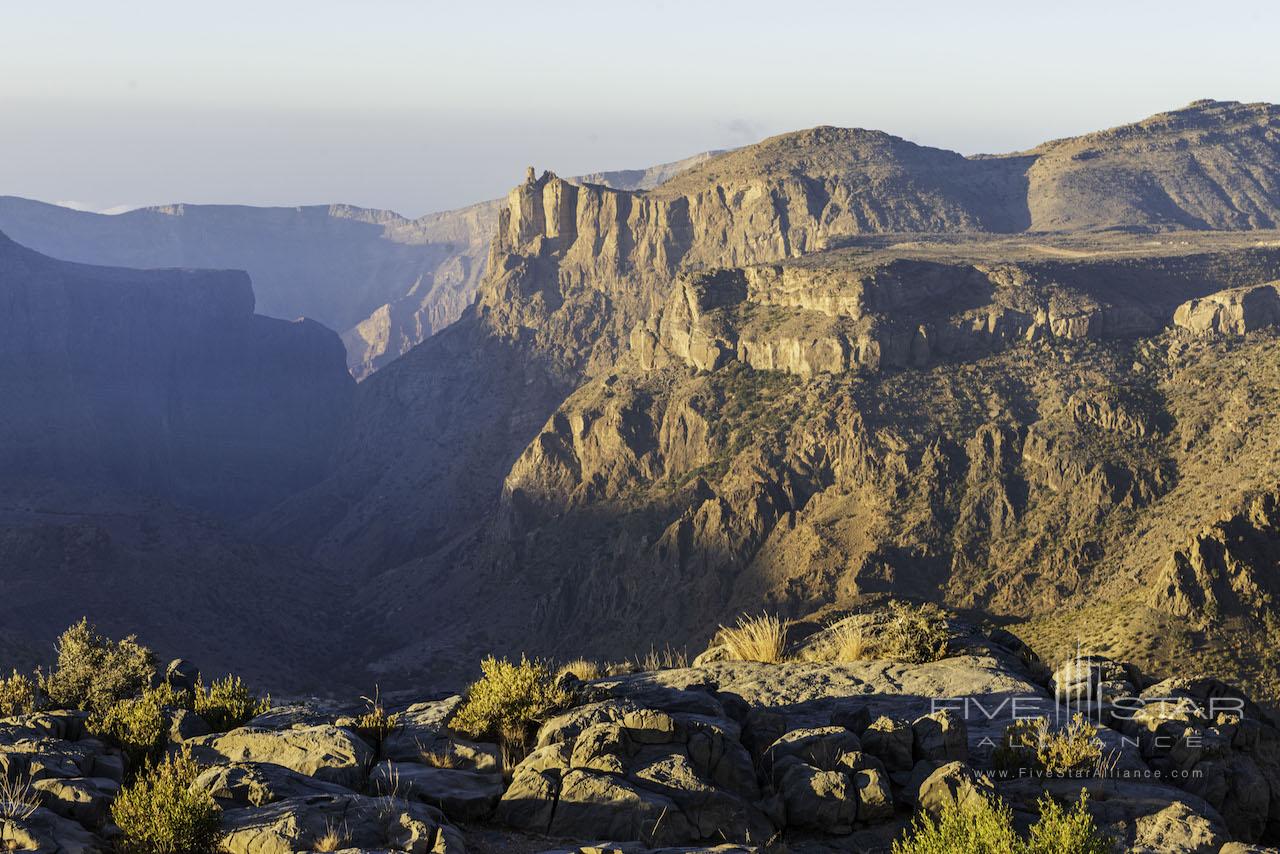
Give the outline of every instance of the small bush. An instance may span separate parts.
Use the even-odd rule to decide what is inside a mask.
[[[244,725],[270,708],[270,698],[259,699],[253,696],[239,677],[229,675],[221,680],[215,680],[206,690],[201,682],[197,682],[192,708],[215,732],[225,732]]]
[[[785,657],[786,634],[788,623],[773,615],[762,615],[757,617],[740,617],[734,627],[722,626],[720,630],[721,643],[730,659],[740,661],[753,661],[767,663],[781,663]]]
[[[563,664],[556,673],[555,677],[557,681],[565,675],[570,675],[581,681],[589,681],[599,679],[605,676],[606,670],[597,662],[591,661],[584,658],[580,658]]]
[[[1007,727],[1002,744],[993,754],[994,763],[1002,770],[1031,769],[1050,775],[1077,775],[1095,771],[1101,767],[1103,752],[1097,729],[1080,714],[1076,714],[1067,726],[1055,731],[1047,718],[1019,720]]]
[[[0,718],[32,714],[38,708],[38,690],[36,680],[15,670],[10,677],[0,679]]]
[[[1002,800],[994,804],[983,799],[976,805],[947,804],[936,820],[925,813],[918,814],[905,838],[894,842],[892,854],[1028,854],[1108,854],[1116,849],[1112,840],[1099,832],[1087,810],[1087,794],[1082,791],[1080,799],[1070,812],[1065,811],[1047,794],[1038,803],[1040,817],[1030,829],[1028,839],[1021,838],[1014,829],[1012,812]]]
[[[892,849],[893,854],[997,854],[1014,854],[1022,851],[1022,841],[1014,830],[1012,812],[1004,802],[992,803],[979,798],[979,805],[964,807],[955,802],[947,804],[936,819],[923,812],[917,815],[906,838],[894,842]]]
[[[489,656],[481,662],[482,677],[468,688],[467,698],[450,722],[452,728],[473,738],[497,737],[509,748],[518,753],[526,746],[533,727],[569,705],[574,700],[571,693],[557,686],[554,676],[545,663],[529,660],[523,656],[518,664]]]
[[[1040,815],[1038,821],[1030,829],[1029,838],[1023,850],[1028,854],[1110,854],[1118,848],[1113,840],[1099,832],[1087,808],[1087,793],[1082,791],[1079,799],[1070,811],[1065,810],[1046,793],[1038,803]]]
[[[169,710],[190,707],[191,695],[184,691],[178,691],[162,682],[158,687],[145,689],[140,697],[119,700],[104,712],[95,712],[89,717],[88,728],[91,734],[108,740],[121,747],[133,768],[141,768],[144,764],[157,761],[167,744],[170,719]]]
[[[209,793],[191,788],[200,770],[188,750],[146,768],[132,784],[121,791],[112,805],[112,818],[122,833],[116,848],[125,854],[213,854],[219,847],[219,810]]]
[[[931,603],[914,606],[900,602],[891,603],[891,615],[889,623],[885,630],[883,643],[884,653],[889,657],[903,662],[920,664],[940,660],[948,655],[950,644],[950,631],[945,614],[939,607]]]
[[[154,657],[150,650],[139,644],[133,635],[117,642],[103,637],[85,618],[62,633],[57,645],[57,662],[54,669],[44,681],[43,690],[55,708],[71,708],[104,713],[116,702],[139,695],[144,687],[150,683],[155,671]]]

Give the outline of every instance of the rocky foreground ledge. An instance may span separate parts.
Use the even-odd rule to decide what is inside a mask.
[[[162,751],[192,759],[199,769],[189,789],[211,797],[221,849],[236,854],[318,851],[483,852],[701,850],[888,851],[912,832],[912,821],[990,802],[1008,805],[1014,826],[1024,831],[1043,809],[1045,794],[1070,807],[1086,792],[1085,808],[1102,838],[1119,851],[1247,853],[1280,836],[1280,732],[1261,708],[1216,679],[1153,681],[1126,664],[1084,656],[1051,673],[1010,633],[953,623],[945,657],[921,663],[830,660],[832,645],[848,637],[848,620],[791,643],[785,663],[730,661],[718,646],[692,666],[582,680],[568,668],[553,687],[563,707],[528,730],[528,741],[475,739],[462,735],[462,695],[354,716],[317,702],[276,706],[223,733],[190,709],[168,709]],[[97,735],[89,712],[54,709],[0,720],[0,767],[8,784],[0,794],[0,850],[79,854],[120,850],[166,850],[122,837],[112,803],[139,771],[127,749]],[[1084,730],[1095,752],[1056,758],[1010,738],[1014,717],[1047,719],[1053,747],[1084,743],[1059,735]],[[197,684],[190,667],[174,663],[164,679],[178,689]]]

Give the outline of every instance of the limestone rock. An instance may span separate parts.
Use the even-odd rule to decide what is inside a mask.
[[[32,785],[44,807],[60,816],[71,819],[90,829],[100,828],[109,816],[110,804],[121,789],[118,781],[105,778],[77,778],[63,779],[51,778],[36,781]]]
[[[347,787],[306,775],[277,764],[238,762],[228,765],[217,765],[203,770],[192,787],[208,792],[224,808],[261,806],[278,801],[320,795],[341,795],[351,792]]]
[[[969,757],[968,730],[963,719],[947,709],[917,718],[911,725],[913,734],[913,754],[916,761],[925,760],[948,762],[955,761],[966,761]]]
[[[396,762],[386,761],[376,766],[370,776],[369,785],[371,791],[376,794],[394,795],[406,800],[420,801],[439,808],[447,817],[461,821],[472,821],[486,818],[493,812],[504,792],[502,774],[494,771],[488,773],[454,768],[437,768],[410,762]]]
[[[230,854],[285,854],[313,850],[317,841],[331,833],[339,834],[341,849],[366,849],[400,851],[415,854],[460,854],[466,850],[461,835],[432,807],[395,800],[349,795],[318,795],[275,802],[265,806],[227,810],[222,814],[223,847]]]
[[[934,815],[938,814],[946,805],[955,803],[963,806],[975,803],[978,799],[991,800],[997,796],[995,787],[988,778],[962,762],[952,761],[939,767],[925,778],[914,798],[918,808]]]
[[[76,822],[58,815],[47,809],[39,808],[28,819],[0,818],[0,849],[8,846],[8,850],[37,852],[46,854],[106,854],[111,850],[108,844],[82,827]]]
[[[1175,325],[1199,334],[1211,333],[1241,335],[1260,328],[1280,324],[1280,281],[1223,291],[1183,303],[1175,311],[1173,319]]]
[[[307,776],[353,789],[363,786],[374,758],[372,748],[348,731],[331,725],[322,725],[286,730],[271,730],[247,727],[193,739],[189,742],[197,759],[204,762],[268,763],[278,765]]]

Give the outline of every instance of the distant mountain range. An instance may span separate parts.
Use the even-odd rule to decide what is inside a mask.
[[[142,208],[111,215],[91,213],[10,196],[0,196],[0,230],[16,242],[58,258],[85,263],[139,268],[178,267],[246,270],[252,278],[260,312],[271,317],[313,319],[343,334],[353,374],[361,378],[455,320],[473,297],[483,272],[488,245],[500,203],[495,200],[411,220],[392,212],[342,205],[269,208],[244,206],[179,204]],[[713,152],[645,169],[597,173],[578,179],[625,189],[646,189],[710,156]]]

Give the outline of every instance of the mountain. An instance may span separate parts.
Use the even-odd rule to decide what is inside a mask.
[[[283,688],[306,686],[332,648],[324,622],[342,599],[341,584],[313,562],[263,547],[242,536],[235,523],[320,479],[330,462],[355,389],[337,334],[309,320],[285,321],[255,315],[250,278],[240,271],[142,270],[83,265],[51,259],[0,236],[0,511],[0,648],[11,648],[17,661],[44,660],[57,633],[84,614],[117,634],[142,630],[162,652],[175,652],[198,640],[211,645],[211,666],[269,677]]]
[[[0,197],[0,229],[20,244],[65,260],[136,268],[175,267],[243,269],[252,276],[261,313],[276,317],[309,317],[343,333],[353,374],[360,379],[456,319],[472,299],[481,276],[499,205],[495,200],[411,220],[393,212],[344,205],[262,208],[245,206],[176,204],[138,209],[115,215],[89,213],[14,197]],[[708,153],[646,169],[596,173],[586,177],[595,183],[642,190],[712,155]]]
[[[46,477],[81,483],[98,483],[165,498],[231,516],[248,515],[319,479],[332,452],[354,388],[337,335],[312,321],[287,322],[254,314],[254,296],[248,276],[236,271],[133,270],[66,263],[38,254],[0,235],[0,389],[7,404],[0,416],[0,467],[9,477]]]
[[[930,598],[1020,621],[1066,612],[1102,594],[1157,626],[1170,621],[1144,597],[1189,533],[1237,511],[1278,479],[1267,426],[1277,400],[1265,374],[1240,375],[1237,366],[1274,360],[1277,344],[1263,284],[1280,279],[1280,237],[1257,220],[1229,216],[1234,197],[1179,196],[1180,211],[1198,211],[1197,230],[1165,234],[1178,223],[1139,196],[1110,208],[1102,177],[1040,180],[1070,161],[1079,172],[1122,161],[1148,185],[1189,186],[1172,153],[1194,145],[1198,159],[1239,175],[1265,170],[1271,149],[1242,142],[1266,137],[1278,111],[1268,106],[1200,103],[1170,116],[1008,157],[964,158],[870,131],[816,128],[711,158],[648,192],[626,192],[531,174],[501,209],[483,286],[460,320],[361,384],[343,448],[329,477],[255,519],[260,536],[367,579],[372,591],[362,618],[384,623],[382,671],[464,668],[480,648],[573,655],[582,638],[616,656],[654,636],[696,646],[740,611],[767,608],[798,618],[892,594]],[[1071,190],[1077,226],[1037,233],[1050,193]],[[1199,421],[1206,386],[1243,394],[1229,421]],[[1115,640],[1135,659],[1160,653],[1137,630]],[[1115,138],[1109,154],[1070,160],[1065,147],[1096,148]],[[1264,187],[1253,203],[1277,203]],[[1231,444],[1238,423],[1252,428]]]
[[[465,269],[481,283],[457,319],[347,391],[322,461],[284,487],[271,460],[261,470],[270,487],[245,500],[233,536],[362,592],[333,634],[359,638],[380,679],[467,678],[479,652],[628,655],[657,638],[694,649],[739,613],[765,608],[803,620],[897,595],[931,599],[1021,625],[1055,656],[1084,636],[1129,660],[1167,665],[1170,649],[1200,656],[1209,672],[1244,674],[1265,698],[1280,696],[1280,679],[1261,652],[1270,638],[1249,612],[1270,600],[1228,592],[1254,584],[1265,591],[1267,514],[1251,509],[1278,488],[1276,364],[1280,233],[1262,227],[1277,197],[1260,177],[1248,192],[1192,193],[1212,162],[1217,185],[1239,187],[1270,169],[1275,107],[1203,102],[1134,125],[1005,156],[967,158],[873,131],[817,127],[700,160],[654,187],[632,191],[531,173],[494,209],[487,257]],[[182,484],[148,480],[142,452],[122,487],[227,515],[228,510]],[[391,311],[375,348],[384,355],[408,345],[425,325],[392,336]],[[1206,627],[1185,620],[1188,603],[1218,601],[1219,621]],[[436,240],[458,246],[471,228],[440,216]],[[416,295],[397,310],[403,319],[426,310]],[[231,477],[195,478],[215,494]]]

